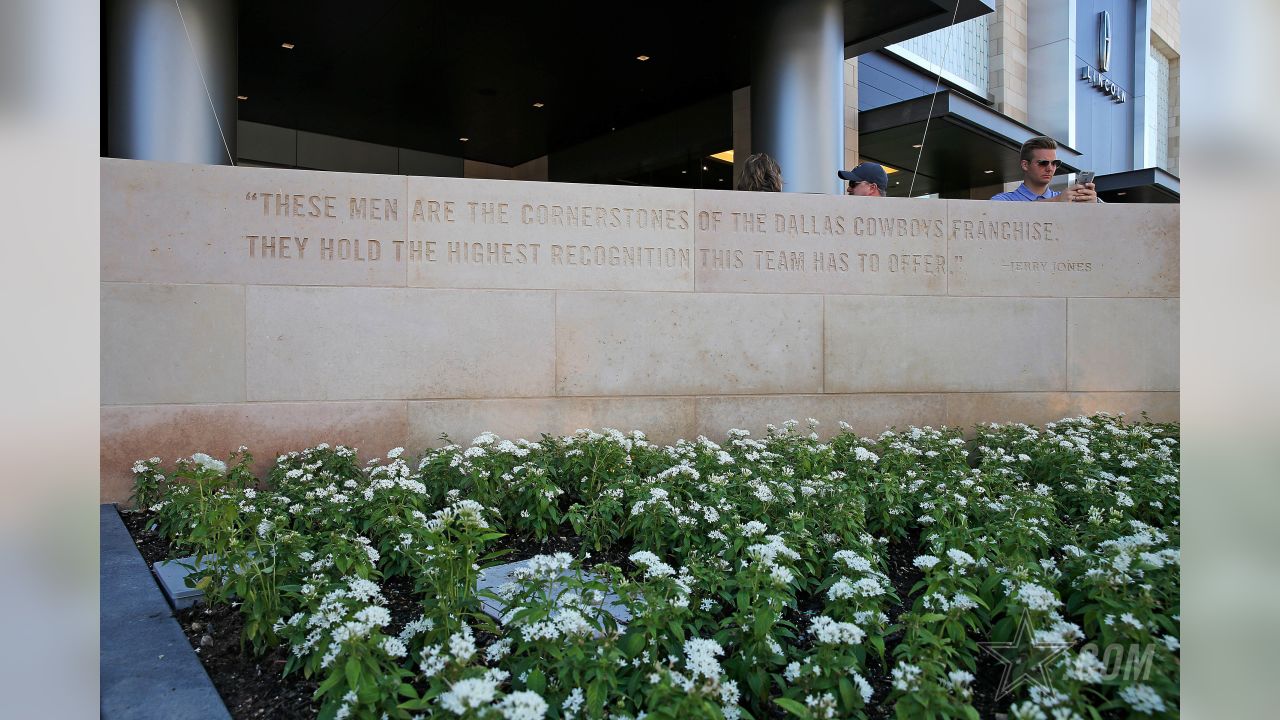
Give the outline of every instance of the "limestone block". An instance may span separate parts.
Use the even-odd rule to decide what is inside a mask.
[[[861,436],[873,436],[893,426],[941,424],[944,416],[944,396],[939,394],[884,394],[868,393],[848,395],[788,395],[697,397],[697,415],[698,433],[719,441],[726,439],[729,428],[746,429],[756,438],[764,436],[769,423],[781,429],[787,420],[798,420],[797,431],[808,434],[806,421],[810,418],[820,421],[816,431],[824,440],[839,433],[842,420]]]
[[[731,294],[562,292],[557,294],[556,331],[558,395],[675,395],[741,393],[809,393],[821,391],[822,297],[811,295],[745,295]]]
[[[247,383],[249,400],[352,400],[545,396],[553,393],[553,300],[550,292],[363,288],[253,287],[247,292]]]
[[[966,296],[1075,297],[1177,297],[1179,293],[1179,214],[1177,205],[1155,204],[1059,204],[949,200],[948,255],[959,258],[950,279],[950,294]]]
[[[278,169],[172,164],[103,158],[101,168],[101,263],[103,280],[134,282],[405,286],[407,265],[393,261],[395,242],[405,240],[405,177]]]
[[[406,411],[404,402],[292,403],[237,403],[206,405],[175,405],[104,406],[101,410],[101,502],[126,502],[132,490],[131,466],[136,460],[159,456],[167,469],[175,459],[200,451],[222,460],[242,445],[247,445],[254,457],[254,473],[264,478],[279,454],[299,450],[324,442],[358,448],[360,458],[383,456],[391,448],[405,444]]]
[[[1065,390],[1065,299],[826,296],[825,365],[826,393],[1051,390]]]
[[[605,427],[627,432],[640,429],[652,443],[672,444],[680,438],[690,439],[696,436],[693,399],[678,397],[629,397],[625,398],[553,398],[415,401],[408,404],[409,422],[409,445],[415,452],[442,445],[440,434],[447,433],[452,441],[465,445],[485,430],[511,440],[521,438],[536,441],[542,434],[567,435],[584,428],[600,431]]]
[[[690,190],[512,181],[415,177],[408,179],[408,244],[404,249],[409,285],[425,287],[611,290],[691,290],[693,286],[693,194]]]
[[[1069,417],[1099,413],[1124,414],[1134,421],[1145,412],[1152,421],[1167,422],[1179,420],[1179,392],[1038,392],[1032,393],[1010,392],[1006,393],[954,393],[946,395],[946,425],[964,428],[969,436],[975,424],[996,422],[1001,423],[1016,422],[1039,425]]]
[[[216,286],[104,283],[101,288],[101,397],[103,405],[155,403],[235,402],[245,400],[245,294],[243,286]]]
[[[698,290],[713,292],[939,295],[946,293],[946,203],[927,203],[901,198],[873,198],[785,193],[756,193],[696,190],[697,203],[696,264]]]
[[[1071,390],[1170,391],[1179,390],[1179,301],[1175,299],[1129,299],[1073,298],[1068,301],[1068,362],[1069,386]]]

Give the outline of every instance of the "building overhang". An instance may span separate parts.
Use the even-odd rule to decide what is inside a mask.
[[[1098,176],[1095,180],[1095,186],[1101,199],[1110,203],[1180,203],[1180,191],[1179,178],[1162,169],[1152,167]]]
[[[284,0],[240,4],[238,42],[240,120],[513,166],[750,85],[749,52],[753,45],[752,4],[734,0],[663,0],[627,7],[617,19],[595,2],[572,0],[553,4],[370,0],[356,7],[338,0]],[[846,58],[992,11],[994,0],[847,0],[843,2]],[[729,118],[725,117],[725,140],[731,137]]]
[[[1019,152],[1023,142],[1042,133],[954,90],[943,90],[937,93],[865,111],[859,112],[859,154],[862,159],[874,161],[900,170],[890,175],[889,195],[894,196],[959,193],[973,188],[1020,181],[1022,177]],[[1063,162],[1057,174],[1077,172],[1081,152],[1060,143],[1056,156]],[[912,174],[919,157],[919,163],[912,188]]]
[[[845,57],[851,58],[949,26],[952,22],[959,23],[994,12],[995,0],[896,0],[892,3],[861,0],[850,0],[844,3],[846,44]]]

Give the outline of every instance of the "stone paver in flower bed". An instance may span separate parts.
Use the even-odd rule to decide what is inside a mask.
[[[230,715],[182,631],[155,580],[128,534],[114,505],[101,505],[100,513],[100,715],[106,720],[230,720]]]
[[[486,569],[477,583],[477,590],[490,590],[495,591],[504,584],[512,581],[512,575],[518,569],[528,567],[528,560],[524,560],[492,567]],[[609,591],[602,604],[603,608],[612,615],[617,622],[620,631],[625,630],[625,624],[631,620],[631,615],[628,609],[619,604],[617,594]],[[500,619],[506,608],[503,604],[485,596],[481,601],[483,610],[493,618]],[[603,578],[588,571],[582,571],[583,580],[603,582]],[[555,581],[552,585],[552,595],[557,596],[565,589],[565,583]],[[570,577],[572,573],[565,570],[560,577]]]
[[[161,587],[174,609],[184,609],[202,601],[203,595],[202,590],[186,585],[186,577],[204,569],[204,559],[197,561],[194,555],[154,563],[153,568]]]

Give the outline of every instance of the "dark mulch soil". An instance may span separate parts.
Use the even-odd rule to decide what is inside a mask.
[[[240,646],[243,619],[234,606],[194,607],[174,613],[231,714],[235,720],[269,718],[285,720],[308,720],[316,716],[320,705],[311,698],[319,682],[294,674],[287,678],[281,675],[289,653],[286,648],[277,648],[258,658]],[[922,574],[911,562],[920,553],[918,529],[908,537],[891,543],[888,548],[889,576],[901,601],[887,612],[892,620],[910,608],[909,591]],[[538,555],[564,551],[577,557],[582,549],[580,537],[556,535],[543,541],[507,536],[495,543],[494,550],[507,550],[499,562],[512,562]],[[1007,709],[1009,698],[995,699],[1003,666],[985,654],[979,658],[974,704],[982,718],[993,717]],[[145,528],[152,518],[151,513],[122,511],[123,520],[148,565],[180,555],[162,538]],[[420,601],[409,578],[392,578],[381,583],[393,620],[392,627],[400,627],[420,614]],[[604,562],[634,571],[628,556],[633,548],[621,545],[602,551],[593,551],[583,565],[589,568]],[[872,660],[866,674],[876,698],[886,698],[891,691],[891,674]],[[787,619],[803,628],[821,607],[821,598],[802,598],[797,609],[788,611]],[[872,718],[893,718],[893,705],[881,704],[868,709]],[[900,631],[886,638],[887,647],[891,649],[900,637]],[[478,645],[486,645],[491,638],[481,630],[477,635]]]
[[[288,656],[288,648],[277,648],[258,658],[240,648],[243,620],[238,610],[226,605],[210,607],[200,604],[174,614],[200,658],[232,717],[236,720],[267,718],[286,720],[299,720],[315,718],[321,706],[311,698],[318,685],[316,680],[306,680],[299,673],[286,678],[281,675]]]
[[[174,550],[168,541],[153,531],[145,529],[154,516],[151,512],[135,511],[120,509],[120,516],[149,568],[155,563],[176,557]]]

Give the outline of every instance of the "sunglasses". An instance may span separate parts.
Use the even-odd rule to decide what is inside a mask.
[[[1057,159],[1052,160],[1038,160],[1032,161],[1037,165],[1042,168],[1052,165],[1055,169],[1061,166],[1061,161]]]

